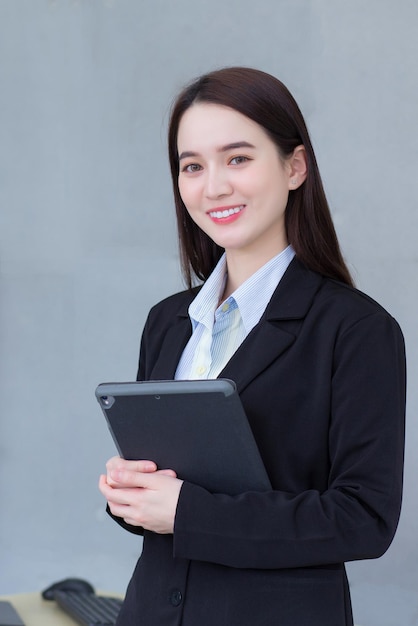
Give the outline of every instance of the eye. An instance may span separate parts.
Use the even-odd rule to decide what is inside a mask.
[[[202,168],[199,164],[195,163],[191,163],[184,166],[181,171],[184,172],[190,173],[194,173],[200,171]]]
[[[250,160],[248,157],[242,156],[236,156],[231,159],[230,162],[231,165],[240,165]]]

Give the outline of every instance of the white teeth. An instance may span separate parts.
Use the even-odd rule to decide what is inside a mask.
[[[241,211],[244,207],[244,205],[241,205],[230,209],[226,209],[222,211],[214,211],[209,213],[210,217],[219,219],[228,217]]]

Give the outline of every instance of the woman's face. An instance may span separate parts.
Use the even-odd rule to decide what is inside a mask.
[[[192,219],[209,237],[230,254],[236,251],[245,252],[271,258],[287,246],[284,217],[289,191],[293,186],[291,180],[292,166],[280,158],[276,146],[261,126],[233,109],[211,103],[196,103],[186,110],[180,122],[178,134],[179,172],[178,184],[181,197]]]

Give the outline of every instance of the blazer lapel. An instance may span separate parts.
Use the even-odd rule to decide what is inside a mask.
[[[275,291],[260,321],[247,337],[220,374],[219,377],[232,379],[236,382],[239,393],[261,372],[286,351],[296,339],[301,325],[323,280],[320,275],[308,270],[295,258],[290,265]]]
[[[182,353],[191,335],[191,323],[187,312],[189,302],[186,307],[177,316],[176,323],[169,327],[164,338],[161,349],[151,373],[150,378],[153,380],[169,380],[174,378],[175,372]]]
[[[219,377],[234,379],[240,393],[260,372],[265,369],[290,347],[296,338],[302,321],[309,309],[313,299],[322,282],[322,276],[306,269],[298,260],[294,258],[275,291],[260,321],[247,337],[219,375]],[[182,307],[178,312],[174,323],[168,328],[157,359],[151,373],[150,378],[156,380],[167,380],[173,378],[181,355],[191,335],[191,324],[188,315],[188,307],[194,295],[190,293],[190,298],[186,298]]]
[[[295,335],[276,327],[265,321],[260,321],[259,323],[241,345],[219,375],[220,378],[228,378],[233,380],[236,384],[240,394],[244,389],[260,372],[264,370],[284,352],[295,341]]]

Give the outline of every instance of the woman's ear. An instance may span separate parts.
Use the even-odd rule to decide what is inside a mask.
[[[307,175],[307,164],[306,153],[305,149],[303,145],[298,145],[295,149],[292,155],[288,160],[289,172],[289,189],[294,190],[301,186],[306,179]]]

